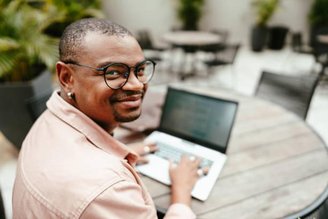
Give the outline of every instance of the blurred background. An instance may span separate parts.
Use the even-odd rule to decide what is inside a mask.
[[[140,29],[150,29],[155,37],[159,39],[161,35],[174,28],[183,28],[182,21],[178,15],[179,2],[193,2],[191,1],[163,0],[150,1],[144,0],[137,1],[129,0],[123,1],[103,1],[103,8],[107,17],[125,26],[134,32]],[[253,0],[243,0],[245,1],[235,0],[228,1],[220,0],[203,0],[201,6],[201,14],[198,25],[199,30],[225,29],[229,30],[229,41],[234,42],[239,42],[244,45],[248,45],[250,41],[251,28],[256,22],[257,12]],[[301,32],[304,36],[305,43],[307,42],[311,25],[309,16],[314,0],[305,1],[291,0],[281,0],[272,16],[268,21],[268,26],[282,25],[288,27],[291,32]]]

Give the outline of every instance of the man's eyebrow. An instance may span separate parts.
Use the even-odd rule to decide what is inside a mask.
[[[105,67],[110,64],[114,63],[118,63],[117,62],[109,61],[105,61],[107,62],[100,63],[95,67],[100,68],[101,68]]]
[[[105,67],[110,64],[116,63],[120,64],[124,64],[130,67],[132,67],[126,63],[117,61],[105,61],[107,62],[99,63],[97,66],[97,68],[101,68]],[[145,58],[140,61],[134,64],[133,66],[136,66],[143,62],[147,60],[147,58]]]

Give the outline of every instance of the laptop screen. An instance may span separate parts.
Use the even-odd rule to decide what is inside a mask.
[[[229,141],[230,135],[234,122],[238,106],[238,103],[233,101],[198,94],[169,87],[163,107],[159,130],[161,131],[181,138],[213,149],[225,153]]]

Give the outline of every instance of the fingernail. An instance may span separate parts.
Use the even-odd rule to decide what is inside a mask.
[[[194,161],[196,159],[195,156],[190,156],[189,159],[190,161]]]
[[[150,151],[150,147],[148,146],[144,146],[144,148],[143,149],[146,154],[148,154]]]
[[[197,171],[197,175],[200,177],[204,175],[204,173],[203,169],[198,169]]]

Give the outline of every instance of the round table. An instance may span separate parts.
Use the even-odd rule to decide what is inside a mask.
[[[199,31],[172,31],[174,32],[169,32],[163,35],[163,40],[174,45],[179,46],[202,46],[212,44],[216,44],[221,42],[221,39],[220,35],[209,32]]]
[[[177,71],[179,76],[182,81],[187,77],[197,75],[197,71],[196,67],[199,62],[195,57],[195,53],[200,50],[202,50],[204,46],[218,45],[218,44],[222,43],[222,37],[218,34],[202,31],[174,31],[164,34],[162,38],[164,41],[171,44],[175,48],[180,48],[184,51],[184,55],[182,60],[181,65],[177,66],[173,71]],[[189,66],[191,66],[189,71],[182,70]]]
[[[234,218],[297,218],[299,213],[309,211],[326,192],[328,180],[328,155],[325,143],[307,123],[292,113],[279,106],[258,98],[241,95],[228,90],[220,90],[216,89],[183,87],[182,88],[200,93],[234,100],[239,102],[239,108],[227,152],[228,158],[216,184],[208,199],[204,202],[192,199],[192,208],[198,217],[210,219],[223,218],[229,219]],[[157,207],[164,209],[168,208],[170,201],[170,188],[147,177],[143,176],[143,180],[152,196]],[[130,142],[134,139],[125,137],[137,135],[131,135],[127,132],[119,137]]]

